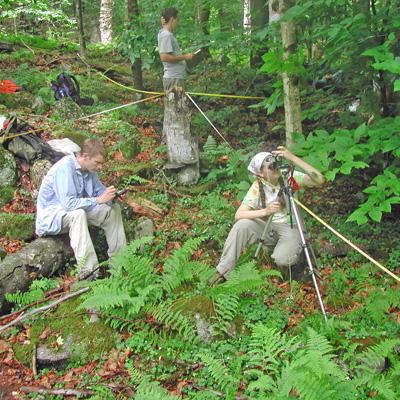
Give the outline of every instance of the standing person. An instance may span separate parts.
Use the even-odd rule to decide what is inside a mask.
[[[78,273],[78,279],[92,279],[98,276],[98,260],[87,225],[93,225],[102,228],[105,232],[110,257],[121,249],[126,243],[126,239],[119,205],[111,201],[116,197],[116,189],[112,186],[106,188],[100,181],[97,173],[101,168],[105,160],[105,151],[103,143],[96,139],[86,139],[80,152],[66,156],[53,165],[43,180],[39,192],[37,202],[36,231],[39,236],[60,234],[69,232],[71,246],[74,252],[77,263],[82,267]]]
[[[158,46],[161,60],[164,67],[163,81],[164,89],[166,92],[176,86],[184,88],[185,86],[186,70],[186,60],[191,60],[193,56],[193,53],[182,54],[180,47],[174,33],[178,24],[178,9],[171,7],[164,10],[161,17],[162,27],[158,34]]]
[[[271,257],[278,267],[293,267],[297,262],[302,250],[302,245],[298,227],[290,225],[286,211],[282,209],[282,204],[277,198],[280,189],[281,171],[273,166],[273,158],[277,156],[287,160],[305,172],[294,171],[293,177],[301,187],[313,187],[322,185],[324,181],[323,175],[316,169],[292,153],[284,147],[280,146],[274,151],[255,154],[247,169],[258,178],[252,185],[235,214],[236,222],[232,228],[225,243],[222,255],[217,268],[218,273],[214,282],[224,280],[234,268],[236,263],[245,247],[256,242],[261,238],[268,219],[272,215],[272,220],[264,242],[265,246],[272,250]]]

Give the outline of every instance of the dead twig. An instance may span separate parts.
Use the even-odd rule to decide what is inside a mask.
[[[64,288],[60,286],[60,288],[53,289],[46,293],[45,296],[46,296],[44,299],[36,301],[25,306],[9,314],[4,315],[0,317],[0,321],[14,316],[15,315],[22,313],[26,310],[34,306],[36,306],[43,303],[48,301],[49,300],[57,297],[62,295],[63,293]]]
[[[34,378],[36,379],[37,375],[37,344],[34,344],[32,359],[32,370]]]
[[[0,332],[4,331],[10,327],[15,325],[21,321],[38,313],[43,312],[55,307],[59,304],[65,301],[75,297],[79,296],[84,293],[89,291],[90,289],[89,287],[85,287],[75,292],[70,293],[67,295],[62,297],[54,302],[39,308],[35,309],[32,310],[26,313],[21,315],[9,323],[5,325],[0,327]]]

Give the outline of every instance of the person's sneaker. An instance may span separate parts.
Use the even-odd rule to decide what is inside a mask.
[[[217,272],[216,276],[210,281],[210,286],[214,286],[218,284],[222,283],[226,281],[226,278],[221,274]]]

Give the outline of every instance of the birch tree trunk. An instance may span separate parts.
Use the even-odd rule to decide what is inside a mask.
[[[112,27],[113,5],[113,0],[101,0],[100,10],[99,23],[99,27],[100,33],[101,43],[105,44],[109,44],[112,39]]]
[[[76,0],[76,13],[77,21],[79,36],[79,51],[80,55],[84,58],[86,57],[86,43],[84,29],[83,23],[82,8],[82,1],[80,0]]]
[[[126,0],[125,5],[126,10],[125,17],[125,21],[126,25],[136,23],[137,25],[139,18],[139,9],[138,0]],[[134,87],[137,89],[142,90],[144,89],[143,84],[142,63],[142,59],[139,57],[132,62],[131,67],[132,75]],[[136,96],[137,98],[141,98],[144,96],[138,93]]]
[[[296,75],[283,72],[282,74],[284,93],[285,122],[286,130],[286,146],[290,147],[293,142],[293,133],[296,132],[302,133],[301,116],[301,109],[299,85],[299,80]],[[284,50],[284,59],[288,59],[291,54],[297,54],[296,26],[294,21],[283,21],[281,24],[282,45]],[[285,11],[293,5],[293,0],[279,0],[279,12],[282,16]]]
[[[182,87],[176,86],[166,92],[164,103],[164,112],[163,135],[166,140],[169,163],[165,167],[169,169],[177,171],[177,180],[179,184],[185,185],[189,185],[197,183],[199,176],[199,152],[197,140],[191,134],[190,130],[191,114],[187,98]]]

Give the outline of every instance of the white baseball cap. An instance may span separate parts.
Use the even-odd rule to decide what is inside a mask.
[[[272,156],[272,153],[268,152],[260,152],[255,155],[250,162],[248,166],[248,170],[252,173],[256,175],[260,173],[261,172],[261,168],[263,163],[266,158]]]

